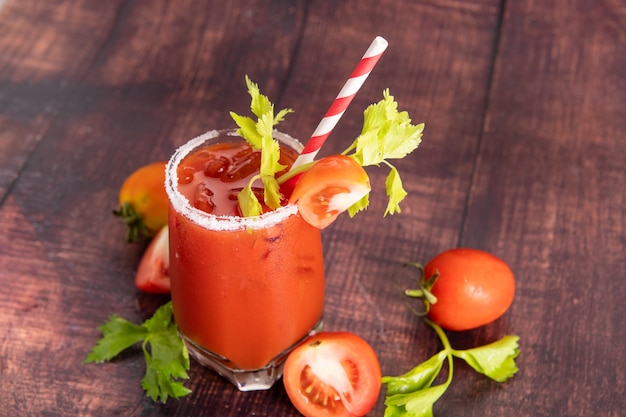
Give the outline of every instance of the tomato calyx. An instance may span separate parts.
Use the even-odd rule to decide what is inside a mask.
[[[153,237],[153,234],[144,223],[142,217],[140,216],[129,202],[124,202],[119,209],[113,211],[113,215],[122,219],[126,226],[126,240],[130,243],[138,241],[140,239],[147,239]]]
[[[416,289],[405,289],[404,294],[411,298],[416,298],[421,300],[424,308],[424,310],[420,312],[414,310],[415,314],[422,316],[424,316],[428,314],[430,310],[430,306],[437,303],[437,297],[432,292],[432,288],[440,276],[438,269],[431,277],[426,277],[424,266],[418,263],[408,263],[405,265],[417,268],[420,272],[420,276],[417,282],[419,287]]]

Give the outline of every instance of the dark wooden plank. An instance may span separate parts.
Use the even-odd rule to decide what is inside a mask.
[[[20,2],[6,2],[0,12],[0,129],[3,133],[0,143],[0,200],[4,197],[8,189],[16,179],[29,154],[43,137],[68,97],[71,83],[78,79],[97,52],[97,45],[103,41],[110,26],[115,18],[119,2],[115,1],[99,4],[83,1],[77,1],[70,5],[63,2],[41,2],[24,0]]]
[[[248,68],[266,68],[266,84],[275,92],[288,70],[288,57],[299,32],[287,33],[289,27],[299,27],[303,5],[280,2],[250,6],[221,1],[206,7],[197,2],[184,3],[168,1],[108,3],[113,15],[99,27],[83,17],[83,9],[96,8],[105,3],[91,1],[77,4],[60,2],[50,5],[23,3],[3,13],[23,27],[3,49],[16,51],[11,55],[2,54],[7,96],[2,114],[5,128],[16,142],[45,104],[47,85],[57,82],[66,88],[52,94],[57,101],[50,123],[37,139],[39,143],[20,151],[26,167],[14,166],[9,181],[21,175],[3,202],[0,218],[0,271],[2,283],[15,283],[3,291],[1,321],[5,331],[1,348],[3,388],[12,393],[1,401],[4,412],[14,415],[127,415],[157,413],[162,409],[146,398],[139,384],[144,371],[139,350],[110,366],[84,366],[80,363],[99,335],[96,326],[114,312],[135,321],[146,319],[165,298],[136,293],[131,280],[143,247],[126,245],[120,238],[121,226],[109,213],[116,203],[117,188],[128,174],[143,163],[168,156],[179,143],[227,118],[226,107],[248,108],[243,75]],[[43,29],[34,36],[60,41],[41,57],[36,54],[27,32],[41,23]],[[202,394],[205,375],[220,385],[221,379],[196,366],[190,386]],[[27,100],[33,115],[19,109],[11,111],[17,96]],[[45,67],[48,61],[66,63],[67,68]],[[52,32],[46,35],[48,18],[54,20]],[[10,143],[10,158],[21,156]],[[24,81],[17,76],[22,68],[27,75]],[[239,94],[224,94],[235,86]],[[186,405],[198,404],[198,399],[191,399]],[[270,43],[271,38],[279,38],[282,42]]]
[[[352,330],[373,343],[385,374],[403,373],[439,348],[434,334],[408,311],[400,292],[411,280],[401,262],[427,260],[439,251],[459,244],[491,250],[513,265],[520,283],[514,307],[503,319],[480,330],[450,335],[460,347],[486,342],[509,332],[523,336],[519,376],[502,387],[459,365],[451,391],[436,405],[436,415],[520,415],[520,408],[534,415],[618,415],[624,404],[624,378],[617,363],[624,359],[622,325],[624,289],[618,279],[624,259],[624,109],[624,9],[617,1],[560,3],[507,2],[500,36],[500,2],[495,0],[455,1],[308,2],[304,1],[212,2],[152,0],[119,2],[10,0],[0,14],[0,279],[4,290],[0,299],[0,370],[5,394],[0,404],[11,415],[127,415],[296,416],[280,384],[268,392],[240,393],[213,373],[194,364],[191,371],[192,396],[160,406],[145,397],[138,383],[144,372],[140,351],[129,352],[112,364],[83,366],[80,362],[98,336],[96,326],[114,312],[135,321],[147,318],[166,298],[137,293],[131,279],[144,247],[124,244],[122,227],[110,214],[121,181],[140,164],[167,157],[178,144],[203,131],[230,123],[227,110],[248,111],[243,75],[248,73],[279,106],[295,108],[281,129],[306,140],[374,35],[383,35],[391,45],[322,152],[339,152],[359,131],[362,109],[389,87],[405,110],[427,125],[424,141],[416,155],[398,164],[410,194],[401,215],[383,219],[384,197],[376,192],[368,212],[340,220],[324,232],[328,282],[326,320],[328,330]],[[385,170],[370,170],[375,187],[381,185]],[[382,415],[383,395],[370,415]],[[490,80],[497,39],[495,77]]]
[[[143,372],[141,359],[131,353],[108,366],[81,366],[80,361],[98,336],[96,328],[112,311],[134,320],[146,318],[163,299],[134,292],[131,278],[142,248],[123,245],[119,226],[109,214],[119,184],[132,169],[150,160],[167,157],[177,143],[227,120],[225,109],[246,111],[248,99],[243,91],[243,76],[246,72],[282,105],[298,109],[285,128],[302,137],[311,131],[374,35],[386,35],[392,46],[334,136],[355,135],[363,107],[378,98],[383,87],[390,87],[401,103],[432,130],[420,153],[438,153],[438,158],[416,159],[401,166],[412,195],[401,218],[381,220],[383,199],[375,200],[371,212],[354,221],[343,219],[326,234],[329,282],[327,320],[329,329],[345,328],[361,334],[377,348],[385,373],[396,373],[412,366],[436,347],[428,332],[418,346],[416,322],[398,296],[399,282],[380,286],[382,280],[396,280],[397,262],[422,256],[424,247],[454,245],[471,170],[471,155],[477,143],[497,16],[495,3],[402,5],[401,10],[386,2],[370,10],[360,2],[337,5],[274,2],[252,6],[229,2],[202,9],[195,3],[182,4],[156,1],[119,3],[113,19],[88,49],[98,51],[63,74],[69,79],[54,118],[1,211],[0,222],[3,229],[3,282],[17,282],[2,310],[9,340],[22,332],[19,321],[28,322],[30,331],[20,336],[24,344],[18,351],[11,341],[2,346],[10,360],[7,409],[29,413],[181,415],[294,415],[280,384],[268,393],[240,394],[214,374],[194,365],[189,384],[195,393],[185,400],[160,406],[145,399],[138,384]],[[440,152],[437,144],[456,143],[458,135],[468,138],[452,152]],[[27,7],[18,10],[36,20],[43,13]],[[373,237],[390,228],[396,232],[377,242]],[[37,387],[38,398],[32,402],[26,386]],[[417,19],[425,29],[406,35]],[[448,188],[448,194],[431,198],[437,188]],[[337,141],[329,144],[329,152],[341,144]],[[38,371],[42,363],[49,364],[46,372]],[[64,391],[63,401],[53,393]],[[63,5],[66,15],[74,9]],[[374,413],[382,411],[382,399]],[[12,364],[24,362],[20,370]],[[47,343],[52,351],[40,348]]]
[[[623,325],[625,288],[622,280],[626,258],[626,216],[624,211],[626,183],[626,71],[626,8],[618,2],[580,1],[571,2],[507,2],[507,6],[484,133],[461,243],[490,250],[506,259],[518,276],[518,291],[511,313],[498,325],[498,331],[514,332],[521,335],[520,373],[507,389],[489,393],[478,400],[473,416],[496,403],[499,415],[518,415],[521,406],[525,415],[542,416],[567,415],[621,415],[626,405],[624,373],[612,361],[623,361],[626,332]],[[454,414],[455,404],[443,403],[441,412]]]
[[[487,91],[499,10],[496,2],[431,4],[408,2],[397,8],[383,2],[369,11],[394,23],[381,25],[374,19],[343,26],[342,21],[370,6],[365,3],[353,4],[349,7],[317,10],[309,18],[317,24],[310,24],[302,45],[317,53],[303,56],[294,69],[294,81],[289,84],[284,103],[289,106],[288,97],[308,96],[304,111],[299,109],[286,124],[296,121],[293,129],[301,138],[310,133],[362,52],[347,50],[344,55],[331,51],[343,48],[342,40],[362,38],[357,30],[385,36],[390,41],[390,46],[326,145],[322,153],[340,152],[359,132],[364,106],[380,98],[382,89],[389,87],[402,107],[410,112],[416,121],[426,121],[426,131],[424,141],[414,156],[398,164],[410,194],[400,216],[383,218],[385,199],[380,193],[375,193],[370,208],[355,219],[342,218],[324,233],[328,282],[326,316],[327,328],[334,330],[350,330],[362,335],[375,346],[384,373],[395,375],[403,373],[435,353],[438,348],[436,336],[414,316],[404,303],[401,292],[415,277],[400,264],[409,261],[426,261],[440,250],[456,246],[464,214],[465,201],[470,184],[474,152],[477,148]],[[374,183],[380,187],[386,170],[369,170]],[[310,113],[317,113],[304,131],[302,120]],[[377,406],[370,415],[383,415],[382,395]],[[333,56],[341,56],[341,61],[332,63],[324,58],[327,51]],[[370,40],[364,36],[361,44],[366,47]],[[311,83],[317,76],[324,81]],[[487,406],[481,412],[488,416]]]

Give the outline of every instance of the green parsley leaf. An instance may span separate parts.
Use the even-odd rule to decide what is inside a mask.
[[[512,377],[518,370],[514,360],[520,353],[518,342],[519,336],[509,335],[497,341],[487,345],[471,349],[458,351],[454,349],[453,355],[464,360],[474,369],[478,372],[485,375],[494,380],[499,382],[503,382]]]
[[[114,315],[104,324],[98,328],[102,331],[103,336],[94,346],[86,358],[84,363],[109,361],[121,352],[141,341],[146,365],[146,372],[141,384],[147,395],[155,401],[159,400],[164,403],[169,397],[178,398],[187,395],[192,392],[176,379],[187,379],[190,365],[189,355],[185,344],[178,334],[177,327],[173,320],[173,311],[171,301],[159,308],[153,315],[140,326]]]

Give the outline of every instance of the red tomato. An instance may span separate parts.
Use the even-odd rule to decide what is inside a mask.
[[[466,330],[479,327],[493,321],[502,316],[512,303],[515,291],[515,282],[513,273],[507,264],[492,254],[483,251],[472,249],[457,248],[443,252],[431,260],[424,269],[424,276],[426,281],[438,273],[439,275],[429,291],[437,298],[436,303],[431,304],[428,314],[429,318],[444,328],[451,330]]]
[[[158,293],[170,293],[169,262],[169,236],[168,227],[166,224],[157,234],[150,243],[145,252],[140,262],[135,278],[135,284],[137,288],[145,292]]]
[[[329,225],[343,212],[366,195],[371,189],[368,175],[362,167],[350,157],[339,155],[332,155],[318,161],[300,177],[290,198],[291,203],[297,202],[300,213],[304,220],[316,227],[322,229]]]
[[[294,406],[306,417],[345,417],[362,416],[372,409],[378,398],[381,386],[381,370],[376,354],[368,343],[357,335],[346,332],[323,332],[311,337],[291,352],[285,363],[283,381],[287,393]]]
[[[119,196],[119,202],[120,208],[113,213],[117,216],[122,217],[127,227],[127,241],[135,241],[138,236],[152,237],[167,223],[168,209],[168,199],[165,189],[165,168],[166,162],[162,161],[149,164],[136,170],[125,180],[120,189]]]

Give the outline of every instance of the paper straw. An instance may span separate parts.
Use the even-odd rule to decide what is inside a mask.
[[[377,36],[373,41],[357,65],[312,135],[293,165],[292,169],[300,165],[313,161],[322,146],[367,78],[389,44],[384,38]]]

